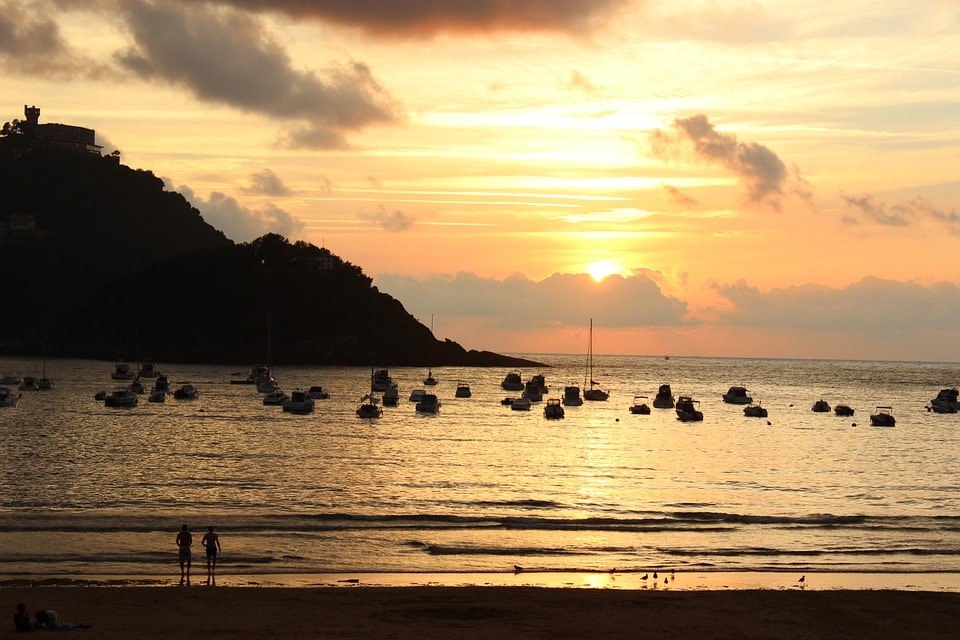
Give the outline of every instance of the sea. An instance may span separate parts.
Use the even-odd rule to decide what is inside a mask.
[[[369,388],[370,368],[273,366],[276,381],[287,391],[321,384],[331,395],[307,415],[295,415],[265,404],[254,386],[234,384],[249,372],[228,366],[157,363],[175,387],[189,382],[200,390],[197,399],[148,403],[145,394],[133,408],[109,408],[94,395],[122,384],[111,379],[115,362],[51,359],[42,364],[55,389],[24,392],[17,407],[0,408],[0,582],[74,580],[103,576],[131,584],[178,578],[175,536],[188,523],[197,542],[210,525],[221,535],[219,574],[256,582],[269,576],[458,575],[581,573],[775,572],[793,574],[836,572],[960,575],[960,414],[936,414],[927,408],[939,390],[960,385],[960,363],[594,356],[593,378],[610,399],[566,407],[563,420],[547,420],[541,402],[522,412],[501,403],[520,394],[500,389],[508,368],[434,367],[441,408],[435,415],[418,414],[408,395],[423,386],[426,369],[384,365],[400,388],[400,402],[376,419],[359,419],[355,408]],[[515,354],[546,364],[518,370],[524,380],[541,373],[550,389],[545,398],[560,398],[566,385],[589,386],[582,355]],[[660,384],[698,401],[702,422],[681,422],[671,408],[640,415],[628,411],[635,402],[650,403]],[[769,412],[766,418],[745,417],[742,405],[726,404],[721,397],[731,386],[743,386]],[[39,360],[0,357],[0,371],[40,376]],[[814,412],[812,405],[819,400],[854,407],[853,417]],[[892,407],[895,427],[870,426],[878,406]],[[457,383],[470,385],[471,398],[455,398]],[[194,574],[201,573],[202,551],[195,543]]]

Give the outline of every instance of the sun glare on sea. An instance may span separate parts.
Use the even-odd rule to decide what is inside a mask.
[[[612,261],[607,260],[588,263],[585,267],[588,274],[597,282],[601,282],[608,276],[619,272],[620,270],[618,265]]]

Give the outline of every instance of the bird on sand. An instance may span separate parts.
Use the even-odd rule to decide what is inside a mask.
[[[519,565],[515,564],[512,566],[514,567],[514,571],[518,573],[523,571],[523,567]]]
[[[799,578],[798,582],[801,586],[801,589],[805,584],[805,575],[803,575]]]

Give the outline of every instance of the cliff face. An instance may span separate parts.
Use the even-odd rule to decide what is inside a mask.
[[[487,352],[467,351],[452,341],[438,341],[393,298],[378,291],[360,269],[325,250],[303,242],[293,243],[272,234],[238,246],[205,222],[181,195],[163,191],[163,183],[150,172],[132,170],[107,157],[50,150],[0,158],[0,268],[16,289],[0,315],[0,353],[39,353],[42,347],[48,355],[110,359],[143,357],[166,362],[184,361],[241,363],[269,359],[276,363],[319,364],[449,365],[516,366],[537,364]]]

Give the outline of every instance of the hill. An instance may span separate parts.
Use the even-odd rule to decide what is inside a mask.
[[[453,341],[439,341],[392,297],[379,291],[360,268],[319,247],[270,234],[246,244],[235,244],[214,228],[179,194],[164,191],[162,181],[150,172],[122,166],[116,157],[51,149],[0,153],[0,266],[11,287],[0,316],[0,352],[105,359],[141,357],[164,362],[208,362],[245,363],[263,360],[291,364],[394,365],[534,366],[538,363],[487,352],[467,351]]]

